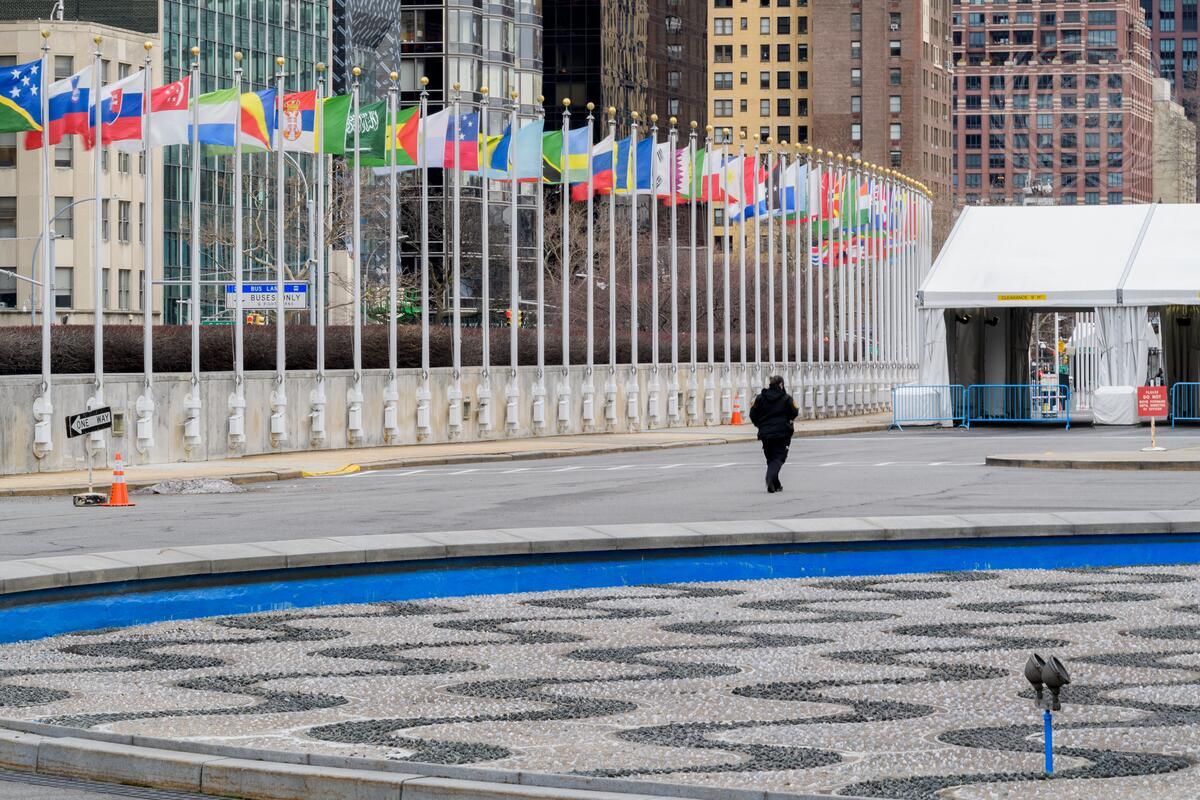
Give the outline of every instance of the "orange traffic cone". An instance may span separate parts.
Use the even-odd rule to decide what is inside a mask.
[[[121,454],[116,452],[113,473],[113,481],[108,501],[100,505],[111,507],[131,507],[137,504],[130,502],[126,484]]]
[[[740,403],[740,399],[736,397],[734,398],[733,409],[730,424],[733,425],[740,425],[745,424],[741,414]]]

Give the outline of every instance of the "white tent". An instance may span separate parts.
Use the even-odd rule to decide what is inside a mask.
[[[946,344],[945,326],[932,318],[947,309],[1096,309],[1100,387],[1121,387],[1108,393],[1122,398],[1110,406],[1097,405],[1097,421],[1132,421],[1137,418],[1126,407],[1135,387],[1146,379],[1148,341],[1147,306],[1200,305],[1200,205],[1168,205],[973,207],[965,208],[917,294],[926,333]],[[945,359],[939,356],[922,365],[922,380],[930,384],[950,381]],[[925,341],[926,355],[938,351],[938,341]]]

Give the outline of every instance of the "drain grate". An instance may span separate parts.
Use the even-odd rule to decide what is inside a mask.
[[[133,798],[137,800],[222,800],[208,795],[115,784],[79,779],[40,774],[0,770],[0,781],[94,793],[119,798]]]

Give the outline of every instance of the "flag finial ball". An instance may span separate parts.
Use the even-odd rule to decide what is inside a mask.
[[[562,102],[564,108],[569,108],[571,104],[571,99],[569,98],[564,98]]]
[[[639,118],[639,113],[635,111],[634,111],[632,112],[631,113],[631,118],[636,122]]]
[[[461,90],[461,84],[458,82],[454,82],[453,87],[454,91],[457,92]]]
[[[766,144],[770,145],[774,143],[773,138],[774,137],[768,136],[766,140]]]
[[[356,66],[352,69],[352,76],[356,78],[361,76],[362,71],[360,67]]]
[[[537,103],[540,105],[544,105],[545,99],[544,95],[539,95],[537,99]]]
[[[694,130],[698,128],[698,122],[695,120],[691,120],[690,123],[690,127]]]
[[[95,36],[93,40],[96,45],[100,45],[103,41],[103,37],[98,35],[96,36]]]
[[[318,62],[315,66],[317,73],[323,73],[325,70],[325,66],[324,62]]]
[[[285,58],[281,56],[276,58],[276,63],[278,67],[282,68],[286,62]]]
[[[200,50],[199,46],[194,46],[189,50],[193,58],[198,57]]]
[[[41,32],[41,37],[44,39],[48,39],[50,36],[50,31],[47,29],[42,29]]]
[[[148,52],[153,49],[153,42],[148,40],[144,42],[143,48]]]
[[[429,78],[426,76],[422,76],[420,80],[422,87],[424,87],[428,86],[429,82]]]
[[[517,90],[515,89],[514,89],[510,91],[510,98],[515,101],[518,99],[519,94]]]
[[[480,88],[480,93],[486,97],[489,93],[489,88],[486,86],[484,86]]]
[[[676,126],[678,124],[678,120],[676,116],[671,116],[669,120],[669,124],[672,126]]]
[[[710,135],[713,133],[714,129],[715,128],[711,125],[707,125],[709,126],[706,126],[706,133]]]
[[[243,53],[240,51],[235,51],[233,56],[235,61],[240,63],[243,59]]]
[[[398,80],[398,72],[394,71],[393,71],[389,73],[389,76],[390,80],[394,82]]]
[[[586,109],[590,112],[594,110],[595,106],[595,104],[589,101],[586,105]]]
[[[651,114],[650,120],[652,124],[657,124],[658,120],[658,116],[656,113],[652,113],[654,114]]]

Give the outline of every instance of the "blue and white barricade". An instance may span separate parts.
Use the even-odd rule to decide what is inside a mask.
[[[965,425],[969,428],[972,422],[1033,424],[1038,423],[1065,423],[1067,430],[1070,426],[1071,393],[1069,388],[1061,385],[1025,384],[976,384],[968,387]]]
[[[905,385],[892,388],[892,401],[893,421],[889,429],[894,428],[903,429],[903,425],[923,425],[964,423],[966,414],[965,403],[965,388],[961,385]]]

